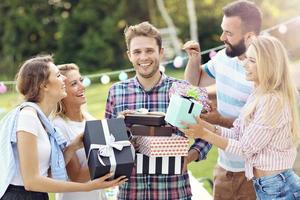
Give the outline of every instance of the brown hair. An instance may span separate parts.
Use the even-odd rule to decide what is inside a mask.
[[[70,71],[75,70],[79,72],[79,68],[76,64],[72,63],[67,63],[69,64],[65,64],[57,65],[57,66],[59,70],[62,75],[66,76],[66,74]],[[64,120],[66,117],[66,112],[65,107],[62,101],[62,100],[58,102],[55,113],[54,114],[55,116],[59,116],[63,118]]]
[[[52,56],[48,55],[40,55],[25,61],[21,66],[16,76],[16,87],[17,91],[23,95],[26,101],[35,102],[39,102],[40,100],[40,91],[41,85],[47,83],[50,74],[49,67],[49,63],[53,62],[53,60]]]
[[[229,4],[223,8],[224,15],[227,17],[232,17],[236,16],[240,18],[242,22],[242,25],[244,30],[243,31],[247,32],[252,31],[256,33],[256,35],[259,35],[261,29],[262,19],[262,14],[259,8],[252,2],[245,0],[239,0],[233,2]]]
[[[142,22],[142,23],[135,25],[130,26],[125,28],[124,32],[127,49],[129,50],[131,41],[134,37],[141,36],[150,37],[155,39],[159,48],[159,51],[162,47],[162,42],[161,35],[158,30],[158,29],[148,22]]]

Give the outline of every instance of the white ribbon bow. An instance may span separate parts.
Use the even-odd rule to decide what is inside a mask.
[[[106,166],[101,157],[101,156],[105,157],[109,157],[114,156],[113,148],[114,148],[120,151],[124,148],[123,147],[129,146],[132,144],[128,141],[115,141],[115,137],[112,135],[110,135],[108,141],[106,145],[96,144],[91,144],[90,148],[90,152],[93,149],[98,149],[98,151],[97,153],[99,162],[104,166]]]

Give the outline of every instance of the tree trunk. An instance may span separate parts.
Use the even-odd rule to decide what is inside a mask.
[[[190,36],[191,40],[193,40],[197,42],[198,42],[198,38],[197,21],[197,16],[196,16],[194,0],[186,0],[187,7],[187,11],[189,19],[190,29]]]
[[[156,0],[156,2],[158,6],[158,8],[162,16],[168,27],[171,38],[172,43],[175,51],[176,55],[180,55],[181,53],[181,48],[179,40],[177,36],[176,29],[174,24],[165,7],[163,0]]]

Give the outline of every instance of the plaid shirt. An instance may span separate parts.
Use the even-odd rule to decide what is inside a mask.
[[[110,88],[106,105],[105,116],[107,118],[117,118],[118,113],[127,109],[134,110],[141,108],[145,108],[151,111],[157,111],[166,112],[169,102],[169,89],[174,81],[180,81],[162,74],[160,81],[149,91],[144,90],[136,77],[115,84]],[[129,199],[162,200],[171,199],[173,200],[178,199],[191,199],[191,191],[188,174],[186,173],[179,175],[148,175],[136,174],[136,168],[133,168],[133,171],[129,180],[129,181],[120,186],[120,191],[117,198],[122,200]],[[191,147],[199,152],[199,160],[205,159],[207,154],[211,147],[211,145],[203,140],[197,139]]]

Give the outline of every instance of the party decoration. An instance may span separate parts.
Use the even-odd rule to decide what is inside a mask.
[[[176,56],[173,62],[173,64],[175,68],[179,68],[183,66],[183,58],[180,56]]]
[[[216,51],[212,50],[211,52],[210,50],[209,57],[210,59],[216,55],[218,53]]]
[[[88,77],[84,77],[83,81],[83,85],[86,87],[90,86],[91,82],[91,81]]]
[[[104,84],[108,84],[110,81],[110,77],[107,75],[102,75],[100,81],[101,79],[101,83]]]
[[[120,81],[123,81],[128,79],[128,76],[126,72],[122,71],[122,73],[121,71],[118,77]]]
[[[164,73],[165,71],[165,66],[161,65],[160,64],[159,69],[160,71]]]
[[[0,82],[0,94],[3,94],[7,92],[7,89],[6,85],[2,82]]]
[[[287,32],[287,26],[284,24],[283,24],[279,26],[278,29],[279,33],[284,34]]]

